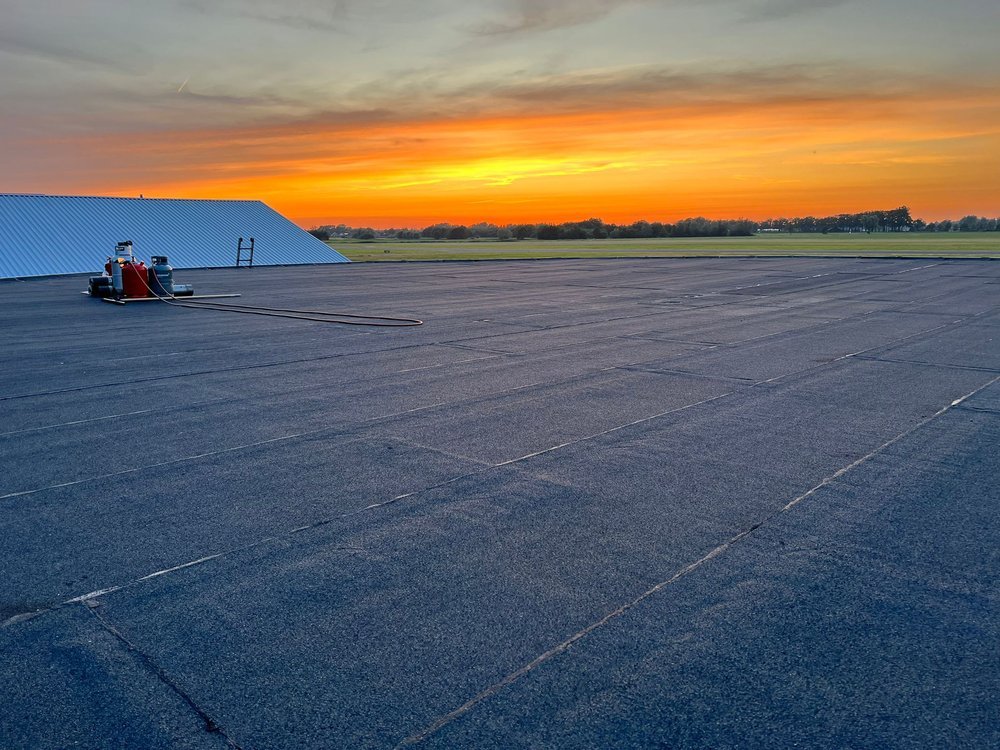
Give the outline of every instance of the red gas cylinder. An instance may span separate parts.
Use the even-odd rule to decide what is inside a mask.
[[[144,263],[140,261],[135,263],[127,263],[123,264],[122,273],[122,283],[125,297],[145,297],[149,296],[149,291],[147,277],[147,270]]]

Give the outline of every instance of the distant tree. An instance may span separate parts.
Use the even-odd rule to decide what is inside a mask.
[[[886,212],[885,223],[891,231],[900,231],[913,226],[913,220],[910,214],[908,207],[902,206],[893,210]]]
[[[523,240],[535,236],[536,232],[536,226],[532,224],[518,224],[512,226],[511,230],[515,239],[518,240]]]
[[[316,230],[326,231],[330,237],[342,237],[349,236],[351,229],[343,224],[337,225],[325,225],[317,227]]]
[[[818,220],[817,227],[824,235],[832,231],[836,231],[840,229],[841,223],[843,221],[843,217],[828,217]]]
[[[548,224],[538,224],[536,235],[538,240],[556,240],[561,239],[562,235],[561,229],[559,226]]]
[[[758,223],[748,219],[739,219],[729,223],[728,232],[729,236],[751,236],[756,233],[759,227]]]
[[[451,228],[451,225],[446,223],[440,223],[423,228],[421,233],[423,237],[429,238],[437,240],[441,240],[445,238]]]
[[[608,236],[608,227],[601,219],[593,217],[581,222],[578,222],[578,226],[586,232],[588,236],[594,239],[606,239]]]
[[[980,221],[979,217],[974,215],[969,215],[960,219],[958,223],[958,230],[964,232],[975,231],[979,231]]]
[[[927,223],[923,230],[930,232],[936,231],[941,232],[957,231],[968,232],[991,232],[1000,230],[1000,218],[991,218],[974,215],[967,215],[956,221],[945,219],[938,222]],[[914,224],[915,229],[923,223],[915,219]]]
[[[469,236],[475,238],[491,238],[497,236],[498,228],[495,224],[484,222],[479,222],[469,227]]]
[[[648,221],[640,220],[633,223],[632,225],[635,236],[639,238],[649,238],[653,237],[653,229],[651,224]]]
[[[817,231],[818,227],[818,223],[816,218],[811,216],[797,218],[792,220],[792,224],[794,231],[812,233]]]
[[[718,228],[714,225],[715,223],[703,217],[695,217],[681,220],[673,225],[671,236],[678,237],[688,237],[711,236],[718,232]]]
[[[702,217],[685,218],[673,224],[640,220],[627,224],[606,223],[598,218],[554,224],[511,224],[501,227],[486,221],[466,226],[442,222],[425,227],[421,230],[354,228],[341,224],[315,227],[308,232],[323,240],[350,237],[369,240],[378,238],[454,240],[490,238],[523,240],[529,238],[578,240],[616,238],[744,236],[763,230],[789,232],[828,232],[951,231],[985,232],[1000,231],[1000,219],[968,215],[956,221],[948,220],[927,223],[913,218],[905,205],[891,210],[879,210],[819,217],[776,218],[758,222],[744,218],[719,220]]]

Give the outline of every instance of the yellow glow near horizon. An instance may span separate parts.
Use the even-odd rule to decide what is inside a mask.
[[[381,183],[377,181],[370,188],[376,190],[392,190],[429,185],[439,185],[446,182],[457,183],[479,183],[494,187],[508,186],[519,180],[543,177],[563,177],[631,167],[629,163],[593,163],[585,160],[548,158],[539,156],[531,158],[489,158],[445,166],[430,166],[413,181]]]
[[[304,226],[340,222],[378,226],[420,226],[439,221],[505,223],[572,220],[596,216],[608,221],[671,220],[699,214],[722,218],[840,213],[909,204],[915,215],[931,219],[971,212],[999,214],[1000,176],[995,168],[1000,150],[1000,97],[965,96],[960,92],[927,97],[916,110],[909,100],[791,99],[768,103],[721,106],[710,104],[636,108],[628,111],[431,119],[357,127],[264,128],[233,133],[211,131],[190,134],[159,156],[149,137],[112,144],[115,149],[161,162],[158,195],[261,198]],[[127,188],[150,195],[154,190],[146,184]]]

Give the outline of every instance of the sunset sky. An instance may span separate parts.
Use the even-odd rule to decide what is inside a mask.
[[[0,192],[261,199],[305,227],[331,222],[381,227],[474,222],[560,221],[598,217],[607,221],[672,220],[695,215],[761,218],[783,215],[826,214],[909,205],[914,215],[930,220],[967,214],[1000,215],[1000,1],[991,0],[397,0],[0,0]]]

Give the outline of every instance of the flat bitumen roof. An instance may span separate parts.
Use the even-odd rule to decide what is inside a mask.
[[[0,283],[0,673],[0,748],[274,748],[995,747],[1000,739],[998,550],[1000,546],[1000,262],[810,259],[660,259],[354,265],[176,272],[201,293],[240,292],[240,304],[408,316],[426,320],[421,328],[360,328],[144,303],[119,307],[83,297],[83,277]]]

